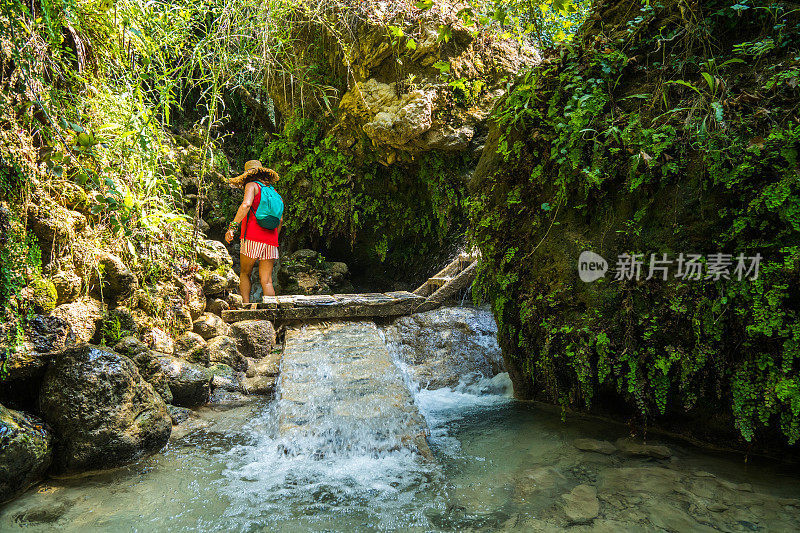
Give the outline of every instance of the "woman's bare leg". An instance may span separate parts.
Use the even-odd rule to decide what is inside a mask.
[[[275,260],[273,259],[263,259],[259,261],[259,275],[264,296],[275,296],[275,292],[272,281],[272,276]]]
[[[240,293],[245,304],[250,303],[251,284],[250,280],[250,276],[254,266],[255,260],[243,254],[240,254]]]

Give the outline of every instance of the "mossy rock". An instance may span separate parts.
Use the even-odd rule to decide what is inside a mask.
[[[33,305],[35,311],[40,314],[48,314],[54,310],[58,302],[58,293],[54,284],[51,280],[43,278],[35,278],[28,286],[30,290],[29,292],[30,300]]]

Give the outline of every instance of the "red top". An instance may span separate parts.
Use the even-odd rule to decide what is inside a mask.
[[[254,199],[251,207],[241,226],[241,238],[244,239],[246,233],[246,240],[264,243],[273,246],[278,246],[278,229],[266,229],[259,226],[255,217],[255,213],[261,200],[261,187],[256,185]]]

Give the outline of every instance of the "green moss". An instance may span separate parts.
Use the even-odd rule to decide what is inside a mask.
[[[28,286],[32,291],[32,301],[36,313],[47,314],[53,311],[56,307],[58,296],[56,288],[51,280],[42,278],[36,278],[30,282]]]
[[[585,409],[601,394],[622,399],[645,420],[712,410],[725,416],[747,442],[779,431],[790,444],[800,439],[800,334],[797,283],[800,278],[800,187],[799,176],[800,123],[792,106],[800,95],[796,83],[800,59],[797,24],[765,11],[736,12],[732,2],[716,1],[704,6],[688,26],[677,4],[634,3],[629,17],[617,25],[585,26],[577,45],[563,48],[563,56],[522,76],[497,111],[487,153],[477,172],[475,201],[472,206],[473,235],[484,257],[475,292],[492,301],[505,354],[524,377],[518,380],[518,393]],[[600,281],[584,284],[577,277],[577,261],[581,250],[596,250],[613,264],[620,253],[725,253],[763,256],[758,280],[644,281]],[[768,37],[778,43],[773,53],[756,60],[741,53],[741,42],[756,42]],[[763,94],[756,104],[746,94]],[[660,46],[659,58],[648,54]]]

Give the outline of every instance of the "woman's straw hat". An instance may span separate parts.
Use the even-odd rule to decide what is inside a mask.
[[[243,173],[229,180],[230,185],[241,188],[248,182],[254,179],[260,179],[265,181],[270,184],[277,182],[279,178],[278,174],[273,170],[263,166],[259,160],[248,160],[245,164]]]

